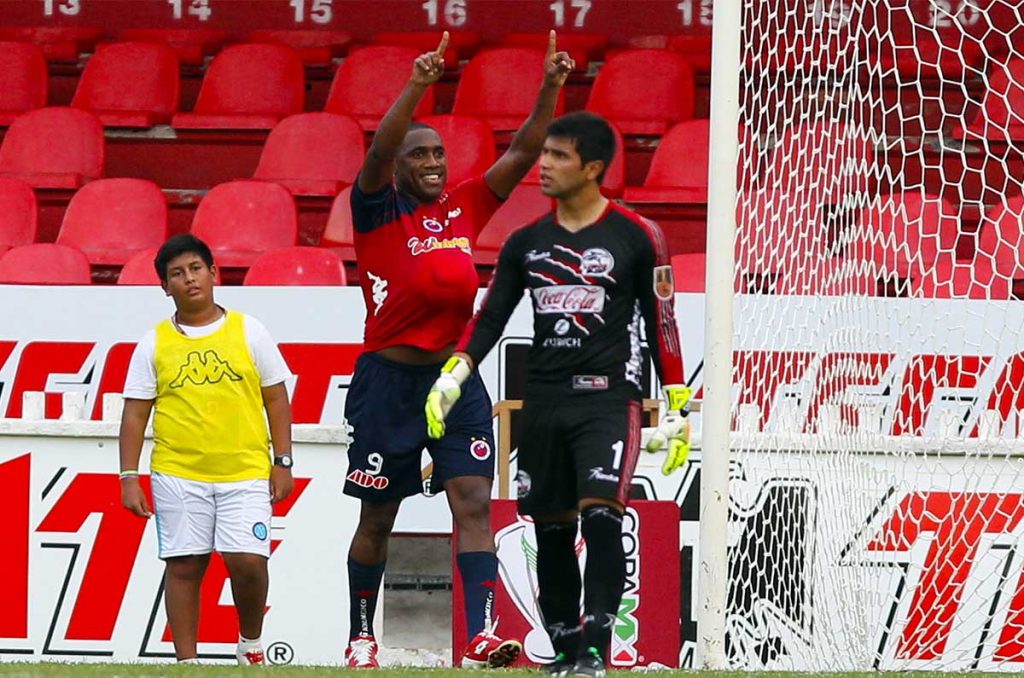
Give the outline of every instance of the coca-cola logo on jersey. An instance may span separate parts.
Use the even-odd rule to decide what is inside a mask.
[[[605,298],[605,291],[603,287],[590,285],[558,285],[533,289],[536,313],[603,313]]]

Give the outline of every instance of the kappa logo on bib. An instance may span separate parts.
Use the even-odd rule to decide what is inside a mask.
[[[491,454],[491,448],[489,444],[486,440],[474,440],[470,443],[469,450],[471,455],[476,459],[482,461],[488,459]]]

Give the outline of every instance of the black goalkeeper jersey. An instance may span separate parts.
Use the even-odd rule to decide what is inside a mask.
[[[607,211],[593,224],[573,233],[559,225],[553,212],[511,234],[500,252],[498,263],[483,303],[464,333],[456,351],[466,352],[478,366],[494,345],[526,289],[531,294],[534,316],[534,336],[527,367],[526,397],[533,400],[604,394],[620,399],[641,398],[641,317],[644,322],[658,376],[663,384],[683,384],[682,359],[673,305],[672,275],[663,234],[656,224],[610,201]]]

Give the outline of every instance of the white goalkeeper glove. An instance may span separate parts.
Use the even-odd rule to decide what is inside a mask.
[[[442,368],[441,373],[429,391],[425,406],[425,410],[428,436],[433,439],[440,439],[445,433],[445,418],[461,396],[461,387],[473,372],[467,360],[453,355]]]
[[[648,452],[657,452],[667,445],[668,453],[662,468],[663,475],[669,475],[685,463],[690,452],[690,426],[687,406],[691,396],[691,389],[682,385],[671,385],[663,387],[667,408],[655,431],[645,447]]]

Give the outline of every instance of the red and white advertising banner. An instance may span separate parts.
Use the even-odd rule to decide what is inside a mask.
[[[677,666],[679,651],[679,506],[670,501],[634,501],[628,506],[623,521],[623,542],[626,559],[626,580],[607,662],[613,668],[626,669],[634,667],[664,668]],[[516,514],[516,501],[498,500],[492,504],[492,518],[499,561],[499,574],[492,617],[499,619],[499,636],[523,640],[524,652],[516,665],[525,666],[550,663],[555,658],[537,603],[536,542],[532,520]],[[463,616],[461,577],[454,567],[453,578],[453,648],[465,647],[466,628]],[[577,550],[581,575],[589,556],[584,541],[577,536]]]
[[[164,661],[174,658],[163,602],[163,563],[157,557],[156,522],[135,517],[121,506],[117,443],[115,437],[33,437],[8,435],[0,437],[0,508],[5,518],[4,545],[0,552],[0,654],[1,660]],[[344,445],[295,444],[295,490],[288,500],[275,505],[271,528],[270,589],[263,638],[270,663],[340,664],[348,632],[346,554],[358,518],[359,502],[340,494],[341,476],[344,470]],[[225,566],[215,554],[203,581],[198,639],[201,658],[233,660],[238,628]],[[149,479],[144,463],[142,480],[147,489]]]

